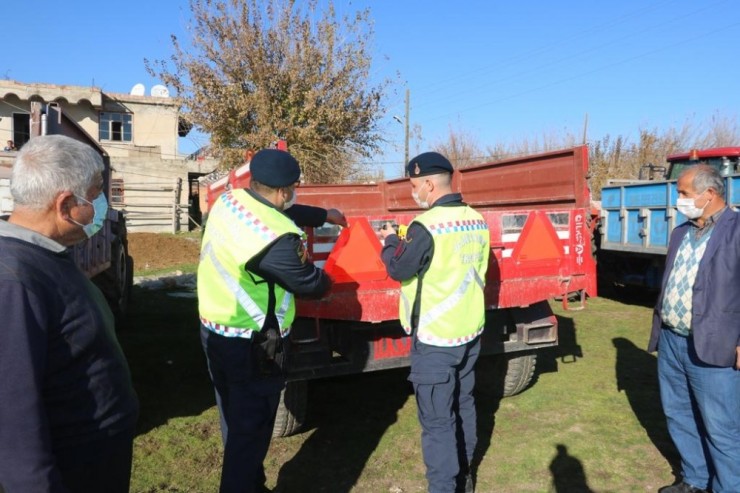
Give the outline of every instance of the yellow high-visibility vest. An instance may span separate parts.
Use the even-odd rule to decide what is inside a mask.
[[[399,311],[400,319],[405,331],[410,334],[412,330],[412,310],[418,295],[420,297],[417,336],[420,341],[434,346],[455,346],[465,344],[479,335],[483,330],[485,318],[484,286],[490,251],[490,237],[487,223],[481,215],[469,206],[437,206],[423,213],[412,221],[425,227],[434,240],[434,253],[429,267],[421,279],[417,276],[402,283]]]
[[[304,233],[286,216],[279,211],[257,200],[241,189],[227,191],[217,199],[209,214],[207,225],[203,236],[197,280],[200,320],[210,329],[225,336],[251,337],[253,331],[258,331],[263,328],[267,314],[269,295],[268,283],[258,275],[246,271],[245,264],[282,236],[293,233],[305,239]],[[273,284],[276,301],[275,314],[283,336],[287,335],[295,316],[295,303],[293,295],[278,284]]]

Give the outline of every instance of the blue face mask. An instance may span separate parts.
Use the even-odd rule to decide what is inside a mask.
[[[94,212],[94,216],[90,224],[83,225],[69,218],[72,222],[82,227],[84,232],[88,238],[91,237],[99,231],[102,227],[106,218],[108,209],[108,204],[105,196],[102,192],[91,202],[84,198],[76,195],[77,198],[93,206]]]

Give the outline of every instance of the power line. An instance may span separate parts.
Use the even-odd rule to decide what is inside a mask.
[[[600,44],[577,52],[522,71],[507,75],[473,87],[467,87],[461,91],[456,91],[454,95],[448,98],[441,98],[431,99],[417,96],[417,100],[421,99],[425,101],[415,106],[416,110],[432,104],[437,105],[444,104],[462,99],[462,96],[475,93],[480,93],[482,89],[505,82],[523,78],[529,75],[546,73],[544,69],[548,67],[560,65],[565,61],[572,60],[589,53],[597,52],[604,48],[645,33],[648,29],[644,29],[637,32],[616,38]],[[652,26],[652,29],[668,26],[692,17],[701,12],[714,9],[718,5],[730,0],[721,0],[714,3],[673,18],[661,23]],[[539,52],[549,52],[552,46],[532,50],[522,55],[528,57]],[[643,9],[625,18],[630,18],[645,10]],[[696,39],[705,35],[701,35],[690,39]],[[470,79],[470,73],[464,77]],[[572,39],[578,37],[573,35]],[[553,46],[560,44],[556,42]],[[500,64],[497,69],[501,69]]]
[[[548,44],[544,46],[537,47],[504,60],[500,63],[485,66],[441,80],[437,80],[419,89],[422,94],[426,92],[432,93],[438,92],[447,87],[454,85],[448,83],[462,80],[466,81],[475,76],[485,74],[494,71],[500,71],[508,65],[513,65],[521,61],[530,59],[534,56],[552,51],[558,46],[562,45],[570,41],[582,38],[584,34],[596,31],[600,32],[604,29],[617,26],[638,15],[656,8],[664,4],[674,2],[677,0],[665,0],[665,1],[643,9],[640,9],[629,14],[622,16],[618,22],[607,22],[587,28],[571,35],[559,37],[557,41]]]
[[[524,77],[528,74],[541,74],[546,67],[558,64],[615,44],[644,33],[647,29],[628,35],[622,36],[594,47],[593,46],[539,66],[505,76],[474,87],[467,87],[446,98],[434,98],[430,96],[454,85],[459,79],[470,80],[475,78],[471,75],[488,72],[492,70],[505,71],[508,65],[512,66],[522,59],[528,59],[538,54],[544,54],[572,40],[579,39],[591,32],[602,34],[605,30],[614,28],[636,17],[642,17],[647,13],[675,2],[675,0],[668,0],[628,13],[616,20],[599,24],[569,36],[561,36],[553,43],[533,49],[508,59],[494,66],[484,67],[457,75],[446,79],[433,81],[420,87],[413,106],[414,112],[433,104],[437,107],[462,99],[466,94],[478,93],[497,84]],[[571,77],[541,85],[526,91],[519,92],[452,113],[426,118],[425,121],[431,121],[456,115],[487,105],[533,92],[605,69],[654,52],[650,51],[603,67],[599,69],[582,73],[575,77]],[[670,26],[679,21],[694,17],[698,13],[716,8],[720,4],[726,4],[728,0],[721,0],[682,15],[675,16],[664,22],[652,25],[651,30],[663,26]],[[400,108],[400,101],[395,105]]]
[[[684,39],[675,43],[668,45],[611,63],[602,66],[592,70],[585,71],[573,76],[564,78],[526,90],[511,94],[507,96],[484,102],[479,103],[474,106],[446,114],[435,117],[427,118],[426,121],[431,121],[449,117],[454,115],[458,115],[462,113],[514,98],[567,82],[620,65],[628,62],[664,51],[667,49],[686,44],[705,37],[714,35],[719,32],[727,32],[726,30],[740,25],[740,21],[711,31],[705,32],[691,38]]]

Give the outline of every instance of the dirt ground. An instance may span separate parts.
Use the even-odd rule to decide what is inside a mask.
[[[163,269],[184,264],[193,264],[198,262],[200,243],[200,238],[192,236],[151,233],[128,233],[129,254],[134,258],[135,271]]]

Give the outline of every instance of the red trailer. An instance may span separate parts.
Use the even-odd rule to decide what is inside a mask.
[[[459,170],[453,176],[453,189],[463,194],[464,201],[480,212],[488,222],[491,238],[491,254],[486,283],[487,317],[482,346],[482,354],[500,354],[506,376],[504,395],[513,395],[526,388],[533,376],[537,350],[558,344],[557,321],[547,301],[558,297],[566,308],[583,308],[587,296],[596,296],[596,267],[592,252],[592,231],[589,188],[587,184],[588,148],[582,147],[499,161]],[[290,335],[289,359],[286,369],[289,381],[276,425],[275,435],[289,435],[301,425],[306,406],[306,380],[334,375],[350,374],[409,365],[410,340],[398,322],[399,283],[389,277],[379,255],[383,246],[377,230],[387,221],[406,226],[421,211],[412,200],[408,177],[378,183],[334,185],[301,185],[297,190],[300,203],[342,210],[349,221],[348,229],[329,225],[308,229],[308,250],[313,260],[334,279],[332,290],[321,300],[298,300],[298,316]],[[209,186],[208,206],[227,188],[247,188],[250,178],[248,164]]]

